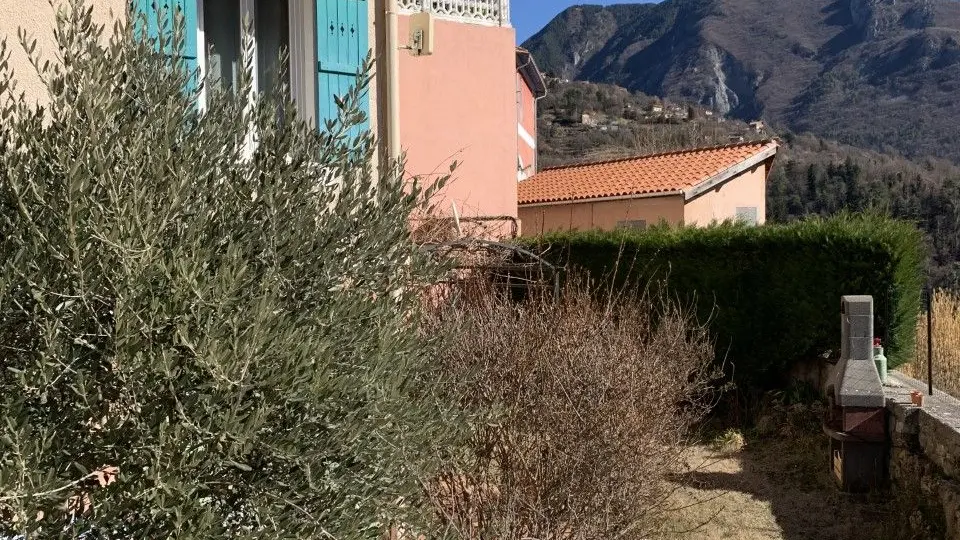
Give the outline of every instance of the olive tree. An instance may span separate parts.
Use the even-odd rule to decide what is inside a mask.
[[[48,91],[39,108],[18,91],[4,46],[0,53],[0,512],[0,536],[122,538],[376,538],[393,519],[416,524],[422,482],[441,461],[438,450],[460,433],[457,411],[434,399],[433,341],[421,336],[419,290],[437,274],[409,239],[409,216],[424,209],[430,191],[402,182],[399,163],[374,164],[375,144],[370,133],[357,134],[368,77],[339,101],[341,117],[318,130],[302,118],[283,87],[252,97],[249,65],[235,95],[208,86],[202,110],[182,60],[157,53],[182,36],[145,38],[132,15],[108,28],[96,24],[83,0],[73,0],[56,18],[56,57],[43,60],[25,35],[20,37]]]

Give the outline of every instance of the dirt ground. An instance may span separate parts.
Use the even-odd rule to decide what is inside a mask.
[[[835,487],[829,472],[827,440],[818,434],[787,434],[746,442],[740,451],[719,451],[706,445],[695,447],[686,459],[688,472],[676,476],[665,527],[657,538],[678,538],[750,540],[771,539],[798,540],[852,540],[856,539],[891,540],[920,538],[911,532],[909,524],[911,513],[903,504],[892,501],[888,494],[861,496],[842,494]]]

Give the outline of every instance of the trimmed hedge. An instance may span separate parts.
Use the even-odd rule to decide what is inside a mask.
[[[783,383],[791,364],[829,352],[838,354],[840,339],[840,297],[849,294],[869,294],[875,298],[875,335],[884,338],[886,353],[894,367],[908,360],[913,348],[924,274],[925,250],[922,233],[912,224],[876,215],[847,214],[826,219],[814,218],[790,224],[753,227],[725,224],[704,228],[656,228],[646,231],[580,232],[558,234],[522,241],[556,264],[584,270],[608,287],[663,286],[672,297],[695,307],[701,320],[709,322],[716,344],[717,357],[732,363],[736,382],[769,388]]]

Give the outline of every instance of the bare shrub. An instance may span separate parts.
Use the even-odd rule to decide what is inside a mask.
[[[664,479],[679,468],[690,428],[709,410],[713,384],[720,371],[713,366],[714,354],[706,329],[675,305],[650,296],[611,298],[599,302],[582,280],[570,280],[558,298],[537,292],[517,304],[477,283],[461,288],[456,299],[438,313],[430,325],[455,335],[444,358],[449,376],[468,381],[462,401],[478,413],[473,435],[469,467],[448,474],[431,484],[433,497],[450,525],[464,538],[524,539],[641,538],[650,531],[670,489]]]

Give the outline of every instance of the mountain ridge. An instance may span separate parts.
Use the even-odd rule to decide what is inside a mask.
[[[523,45],[531,51],[542,69],[559,77],[615,84],[648,94],[697,103],[744,120],[763,118],[774,125],[880,151],[895,150],[911,157],[936,156],[960,162],[960,135],[952,120],[960,117],[960,100],[954,99],[960,89],[960,2],[953,0],[666,0],[658,4],[628,4],[609,6],[575,6],[567,9]]]

